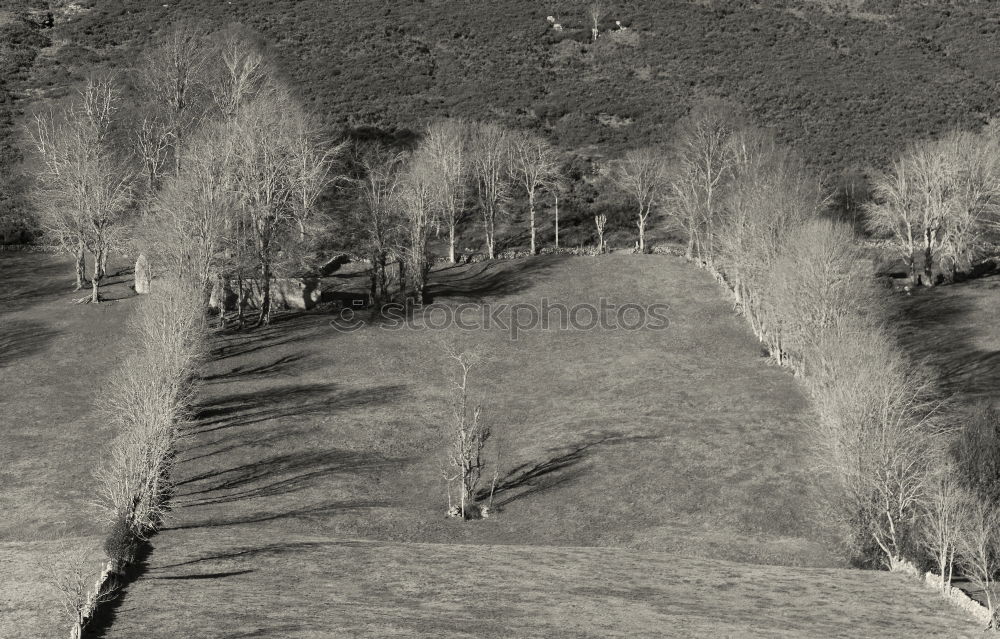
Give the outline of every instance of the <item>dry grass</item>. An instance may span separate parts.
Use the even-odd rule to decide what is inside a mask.
[[[95,392],[105,384],[118,359],[122,332],[131,302],[126,275],[111,278],[112,285],[101,289],[108,298],[122,298],[96,306],[71,304],[81,293],[72,293],[72,266],[67,260],[42,253],[0,252],[0,407],[0,547],[0,637],[48,637],[68,634],[68,627],[58,627],[61,619],[55,589],[45,582],[45,564],[59,564],[60,556],[80,547],[100,548],[100,527],[90,502],[95,498],[96,481],[92,472],[113,434],[95,410]],[[111,264],[111,273],[120,265]]]
[[[790,374],[767,364],[710,277],[668,257],[615,255],[598,259],[551,257],[440,270],[429,287],[439,301],[568,302],[669,303],[671,325],[666,331],[536,331],[512,342],[505,331],[387,331],[376,327],[344,335],[329,327],[329,315],[286,316],[266,330],[230,336],[220,343],[202,389],[202,415],[178,455],[174,527],[227,527],[243,522],[318,533],[404,541],[611,545],[779,564],[836,564],[813,523],[802,439],[807,403]],[[503,443],[507,468],[496,500],[504,512],[488,527],[444,521],[445,497],[441,477],[449,393],[442,339],[463,347],[475,342],[495,359],[472,393],[485,393],[486,417]]]
[[[123,326],[132,302],[127,275],[110,278],[113,283],[101,292],[113,301],[96,305],[73,305],[70,301],[83,293],[72,293],[72,265],[64,259],[41,253],[0,252],[0,390],[0,513],[0,542],[48,539],[65,535],[94,535],[97,525],[87,504],[95,496],[96,482],[91,474],[112,436],[111,429],[100,417],[94,406],[98,394],[119,359]],[[120,265],[113,263],[109,269],[113,274]]]
[[[437,638],[562,637],[981,637],[986,636],[962,612],[948,607],[936,594],[899,575],[849,570],[772,567],[609,548],[513,546],[464,546],[331,540],[305,536],[248,536],[229,530],[187,531],[185,549],[157,550],[148,572],[130,590],[108,637],[172,638],[191,632],[200,637],[276,637],[302,639],[334,637],[432,637]]]
[[[710,277],[670,257],[614,255],[597,258],[543,258],[441,270],[432,276],[430,291],[440,301],[557,301],[668,302],[671,325],[667,331],[536,332],[512,343],[501,330],[444,336],[455,342],[478,342],[497,355],[488,377],[481,381],[495,426],[504,436],[510,486],[497,496],[503,508],[495,520],[465,523],[447,520],[439,471],[445,425],[439,416],[448,391],[438,334],[370,329],[344,335],[331,329],[325,312],[279,316],[269,328],[221,337],[205,375],[200,413],[177,458],[175,509],[128,594],[111,613],[107,637],[207,637],[434,636],[662,636],[667,629],[686,636],[919,636],[954,631],[955,636],[977,636],[973,625],[930,592],[890,575],[847,571],[816,526],[806,485],[805,399],[788,372],[769,365]],[[12,319],[46,338],[27,342],[0,364],[5,388],[25,388],[3,398],[5,415],[25,415],[24,421],[4,430],[3,512],[15,515],[0,525],[0,541],[44,538],[61,519],[72,531],[92,533],[94,524],[78,506],[93,490],[91,468],[111,434],[94,421],[88,387],[112,369],[125,304],[64,307],[65,264],[28,255],[2,265],[25,269],[1,294],[8,301],[1,335],[10,342]],[[41,590],[26,577],[0,589],[4,621],[15,619],[18,636],[51,636],[41,614],[26,605]],[[38,551],[33,544],[0,545],[0,561],[28,576],[20,559]],[[344,278],[344,290],[364,286],[363,278]]]

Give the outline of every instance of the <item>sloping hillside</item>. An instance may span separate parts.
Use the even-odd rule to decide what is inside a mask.
[[[100,64],[130,65],[159,31],[180,19],[221,26],[238,21],[261,33],[279,57],[294,86],[337,127],[377,127],[382,133],[405,135],[427,118],[452,113],[544,128],[564,148],[598,147],[604,151],[666,140],[670,126],[694,102],[713,95],[737,103],[760,124],[773,127],[820,167],[832,169],[885,160],[907,141],[935,134],[951,126],[973,127],[994,111],[998,96],[994,80],[1000,57],[996,45],[1000,8],[985,2],[934,3],[869,1],[856,10],[830,9],[835,3],[804,1],[667,2],[642,0],[609,7],[600,25],[607,35],[592,46],[583,3],[516,1],[466,4],[435,0],[378,4],[357,0],[234,0],[229,2],[88,0],[77,4],[90,10],[60,13],[54,35],[62,48],[39,65],[33,85],[43,91],[64,92],[67,81]],[[547,14],[556,17],[567,29],[556,33],[545,20]],[[616,19],[629,27],[629,33],[611,34]]]
[[[599,258],[547,257],[442,269],[434,274],[431,289],[439,314],[468,300],[494,309],[503,304],[669,304],[666,330],[525,330],[513,341],[509,330],[495,324],[487,329],[426,328],[441,321],[421,314],[410,328],[371,327],[346,333],[335,330],[329,313],[283,315],[266,330],[223,336],[205,373],[200,417],[178,452],[173,516],[158,535],[123,600],[104,621],[110,636],[173,636],[194,629],[204,637],[437,636],[670,636],[885,636],[976,636],[975,626],[933,594],[894,575],[847,570],[816,510],[807,440],[809,411],[796,382],[787,372],[768,364],[709,276],[672,257],[612,255]],[[505,453],[494,518],[463,524],[443,517],[446,503],[440,472],[446,437],[449,388],[442,349],[444,343],[485,348],[494,359],[474,382]],[[344,296],[365,286],[362,279],[345,276],[338,282]]]

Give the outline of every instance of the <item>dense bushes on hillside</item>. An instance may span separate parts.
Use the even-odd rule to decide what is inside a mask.
[[[23,185],[17,174],[22,155],[17,143],[16,124],[23,110],[24,87],[40,49],[48,44],[48,39],[42,30],[43,26],[29,11],[31,3],[17,0],[5,4],[0,11],[0,232],[6,227],[23,225],[26,211],[23,196]]]
[[[962,66],[967,58],[998,59],[981,45],[971,56],[951,55],[959,34],[976,34],[962,41],[970,48],[980,35],[971,18],[995,21],[994,9],[969,6],[940,22],[937,9],[915,5],[898,8],[884,21],[827,12],[811,4],[734,2],[716,4],[640,2],[608,15],[601,27],[609,29],[617,18],[630,25],[635,43],[623,43],[609,37],[592,44],[572,37],[586,26],[582,8],[569,8],[557,18],[570,29],[559,35],[545,21],[546,8],[521,0],[511,0],[465,9],[441,2],[397,3],[379,10],[357,0],[331,4],[311,0],[304,2],[175,3],[137,7],[114,1],[94,4],[94,9],[66,19],[58,30],[70,43],[93,50],[98,57],[118,62],[134,58],[164,26],[183,18],[223,25],[237,20],[262,33],[305,100],[324,112],[331,127],[375,126],[388,131],[419,126],[431,117],[444,115],[497,116],[507,123],[545,128],[564,149],[600,145],[615,150],[665,140],[670,126],[694,102],[712,94],[741,105],[755,119],[775,125],[781,141],[792,144],[824,169],[887,160],[900,142],[978,123],[997,97],[985,67]],[[43,87],[49,74],[72,62],[69,46],[37,76]],[[631,123],[614,127],[600,122],[602,113]],[[947,36],[947,46],[929,41],[927,34]],[[962,26],[951,23],[960,14]]]

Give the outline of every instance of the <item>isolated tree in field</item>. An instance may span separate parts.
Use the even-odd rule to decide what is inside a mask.
[[[401,247],[410,280],[410,286],[418,304],[422,304],[431,263],[428,251],[428,245],[434,222],[435,191],[438,186],[437,166],[433,159],[426,154],[423,149],[418,149],[409,159],[402,177],[400,192],[400,205],[405,226],[405,244]]]
[[[963,575],[984,594],[986,606],[993,621],[991,626],[996,628],[997,612],[993,589],[1000,566],[1000,515],[994,506],[978,498],[968,509],[963,526],[958,556]]]
[[[605,249],[604,238],[604,232],[607,221],[607,216],[604,214],[599,214],[594,217],[596,230],[598,238],[597,252],[602,255]]]
[[[951,463],[939,463],[934,469],[928,481],[923,500],[923,511],[919,527],[922,545],[935,561],[938,573],[941,577],[941,590],[947,594],[951,586],[956,557],[963,534],[962,527],[973,503],[968,493],[961,487]]]
[[[474,352],[456,352],[451,350],[448,357],[457,364],[458,374],[454,384],[453,419],[447,469],[443,470],[448,490],[449,513],[467,519],[472,515],[478,487],[486,467],[485,450],[492,435],[491,428],[483,416],[482,404],[474,404],[470,397],[471,376],[474,370],[482,364],[482,358]],[[459,484],[458,507],[453,507],[451,485],[456,480]],[[494,493],[499,474],[494,472],[490,495]]]
[[[99,289],[108,252],[123,244],[126,220],[133,201],[134,174],[124,146],[115,134],[114,127],[118,109],[119,93],[112,79],[92,77],[71,103],[62,112],[36,116],[31,133],[40,169],[34,194],[39,225],[53,239],[77,256],[77,283],[81,285],[80,266],[84,249],[93,257],[91,303],[99,302]]]
[[[387,267],[395,246],[400,226],[398,216],[402,186],[401,171],[406,158],[404,154],[391,151],[381,146],[373,146],[358,152],[356,160],[362,174],[353,181],[361,199],[361,206],[356,208],[356,217],[361,233],[361,240],[371,264],[370,278],[370,291],[373,304],[377,307],[389,297]]]
[[[682,120],[676,128],[675,157],[670,173],[669,194],[676,220],[687,236],[686,259],[694,259],[696,248],[699,258],[710,262],[713,258],[713,241],[719,219],[719,210],[724,191],[732,176],[735,160],[732,143],[735,126],[731,115],[720,106],[706,105]]]
[[[514,174],[514,179],[524,190],[528,198],[530,234],[530,251],[532,255],[536,254],[536,206],[537,198],[541,191],[554,188],[560,177],[559,159],[555,150],[542,138],[530,132],[519,132],[512,135],[511,146],[511,167]]]
[[[495,256],[497,219],[505,213],[504,207],[509,200],[511,188],[511,134],[498,123],[477,123],[473,130],[471,146],[472,158],[472,170],[484,224],[484,231],[488,258],[492,260]]]
[[[455,263],[456,227],[464,215],[467,196],[468,183],[471,161],[469,148],[470,126],[466,121],[459,118],[450,118],[434,122],[428,127],[421,145],[422,152],[434,168],[437,178],[434,193],[434,205],[437,217],[448,229],[448,258],[451,263]]]
[[[616,186],[633,200],[637,206],[637,226],[639,235],[638,246],[640,252],[645,252],[645,232],[648,220],[654,206],[664,194],[667,184],[667,172],[664,157],[655,149],[648,147],[630,151],[612,166],[611,178]]]

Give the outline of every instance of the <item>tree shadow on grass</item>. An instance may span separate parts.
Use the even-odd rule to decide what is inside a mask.
[[[902,297],[899,312],[900,342],[915,359],[924,363],[937,373],[942,387],[946,392],[959,394],[993,396],[997,393],[997,381],[1000,377],[1000,351],[980,349],[975,342],[975,335],[966,329],[974,301],[963,295],[963,286],[991,290],[1000,286],[1000,280],[983,279],[930,290],[918,290],[913,296]]]
[[[553,455],[544,461],[524,463],[508,471],[498,483],[494,492],[495,506],[502,507],[522,498],[549,491],[556,487],[578,480],[583,474],[583,469],[576,467],[598,448],[659,439],[659,436],[635,435],[624,435],[620,433],[603,433],[594,438],[567,448],[549,449]],[[489,499],[490,488],[488,486],[477,491],[476,500]]]
[[[548,255],[518,260],[502,261],[489,261],[467,266],[451,266],[432,272],[427,289],[426,297],[428,301],[451,299],[458,301],[480,301],[486,298],[512,295],[530,288],[537,279],[570,257],[563,255]]]
[[[60,333],[39,322],[20,320],[5,321],[0,328],[0,368],[7,366],[20,359],[26,358],[41,353],[51,346],[53,339]]]
[[[113,599],[99,606],[83,633],[83,638],[102,638],[107,636],[128,593],[129,587],[149,571],[149,561],[153,548],[149,541],[142,541],[137,548],[134,560],[123,573],[114,578],[115,595]]]
[[[174,484],[178,487],[170,504],[176,508],[204,506],[257,498],[281,496],[311,487],[319,480],[332,475],[365,473],[400,465],[400,460],[385,459],[379,456],[330,448],[308,452],[300,451],[276,455],[222,470],[212,470],[189,477]]]
[[[295,519],[307,519],[346,513],[359,512],[367,509],[389,507],[391,503],[383,501],[358,500],[333,501],[310,505],[303,507],[280,510],[269,510],[233,517],[213,517],[202,520],[180,523],[162,528],[162,531],[173,531],[230,527]]]
[[[276,420],[315,414],[325,414],[364,405],[396,401],[405,396],[406,387],[401,385],[391,385],[361,390],[337,391],[336,385],[322,384],[299,384],[236,394],[202,402],[195,410],[194,424],[183,432],[184,436],[195,436],[213,432],[238,428],[269,420]]]
[[[47,300],[71,293],[73,288],[72,264],[44,253],[12,253],[0,252],[0,271],[5,275],[0,283],[0,314],[22,310]]]
[[[237,366],[228,372],[204,376],[201,381],[213,383],[239,381],[251,379],[266,379],[284,374],[294,367],[297,372],[302,372],[301,363],[308,357],[304,352],[281,356],[272,362],[255,366]]]

